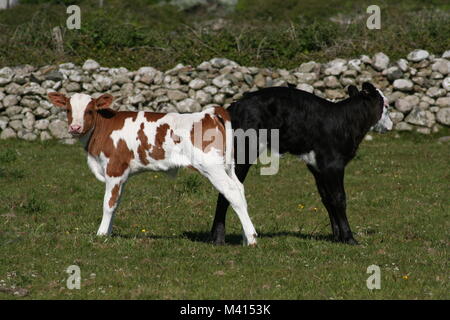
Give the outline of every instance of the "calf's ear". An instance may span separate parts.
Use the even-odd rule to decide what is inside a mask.
[[[96,99],[95,100],[95,106],[97,110],[108,109],[112,103],[114,98],[112,95],[108,94],[104,94],[102,95]]]
[[[368,82],[364,82],[362,86],[362,90],[367,93],[370,94],[376,93],[376,89],[372,84]]]
[[[358,96],[359,92],[356,86],[352,85],[350,85],[347,90],[350,97]]]
[[[58,107],[67,108],[67,105],[69,98],[68,98],[62,93],[55,92],[51,92],[47,94],[49,99],[53,104],[54,105]]]

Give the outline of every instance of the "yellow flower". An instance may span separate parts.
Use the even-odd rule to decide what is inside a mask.
[[[408,278],[408,275],[404,275],[403,274],[402,279],[407,280],[408,280],[409,276]]]
[[[146,229],[142,229],[141,232],[146,233],[148,231]]]
[[[303,209],[305,206],[303,204],[299,204],[298,207],[299,209]]]

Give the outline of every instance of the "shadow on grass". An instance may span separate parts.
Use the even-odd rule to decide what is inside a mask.
[[[176,235],[172,236],[166,235],[158,235],[138,234],[126,234],[118,232],[113,232],[110,236],[114,238],[133,239],[140,239],[167,240],[181,239],[184,237],[181,235]]]
[[[212,244],[212,238],[210,232],[198,231],[186,231],[179,235],[159,235],[137,234],[128,234],[117,232],[112,233],[112,237],[127,239],[142,239],[165,240],[183,239],[187,238],[191,241],[196,242],[208,243]],[[266,238],[287,237],[294,237],[305,240],[325,241],[330,242],[335,242],[331,234],[306,234],[290,231],[282,231],[280,232],[258,233],[258,239]],[[225,243],[228,245],[242,245],[242,235],[235,233],[225,235]]]
[[[263,233],[259,233],[258,236],[259,239],[264,238],[287,237],[296,237],[300,239],[309,240],[323,241],[334,242],[333,236],[330,234],[305,234],[296,232],[288,231],[283,231],[281,232]],[[182,235],[192,241],[197,242],[211,243],[212,241],[211,234],[208,232],[184,232]],[[225,243],[229,245],[242,245],[242,234],[227,234],[225,237]]]

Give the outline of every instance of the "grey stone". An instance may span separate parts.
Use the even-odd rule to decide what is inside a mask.
[[[49,127],[48,127],[51,133],[54,137],[58,139],[71,138],[71,136],[68,132],[68,127],[67,122],[57,119],[50,123]]]
[[[95,60],[89,59],[85,61],[82,67],[82,69],[90,72],[97,70],[101,66]]]
[[[437,106],[433,106],[429,108],[430,111],[434,113],[437,113],[441,108]]]
[[[419,133],[423,134],[427,134],[427,135],[431,133],[431,129],[426,127],[420,127],[416,128],[416,131]]]
[[[23,108],[19,106],[11,106],[6,109],[5,114],[10,117],[20,113],[21,112]]]
[[[400,131],[412,131],[413,129],[413,127],[409,124],[405,122],[402,121],[402,122],[397,123],[395,126],[395,130]]]
[[[73,73],[68,77],[70,81],[77,82],[82,82],[83,80],[83,78],[81,74],[75,73]]]
[[[198,90],[203,88],[208,84],[202,79],[194,79],[189,82],[189,87],[195,90]]]
[[[403,76],[403,72],[398,67],[394,66],[384,70],[383,73],[384,74],[386,75],[389,81],[393,81],[397,79],[399,79]]]
[[[21,95],[23,94],[23,90],[22,86],[21,86],[16,83],[13,82],[9,84],[5,87],[5,91],[7,94],[16,95]]]
[[[20,138],[27,141],[33,141],[37,139],[37,135],[31,132],[27,132],[29,133],[26,133]]]
[[[216,94],[213,98],[214,103],[221,105],[225,103],[225,94],[221,93],[217,93],[219,94]]]
[[[390,60],[388,56],[381,52],[375,54],[372,60],[372,65],[375,70],[380,71],[381,71],[387,68]]]
[[[3,67],[5,68],[0,69],[0,86],[3,86],[11,82],[13,78],[14,74],[14,72],[11,68],[7,67]]]
[[[431,79],[443,79],[444,77],[444,75],[438,72],[432,72],[430,76]]]
[[[207,71],[213,68],[212,67],[212,66],[210,62],[208,61],[204,61],[206,62],[203,62],[199,65],[197,67],[198,70],[203,71]]]
[[[296,88],[300,90],[301,90],[311,93],[315,92],[314,91],[314,87],[310,85],[305,83],[300,83],[302,84],[298,84]]]
[[[190,98],[187,98],[177,103],[176,106],[179,112],[198,112],[202,109],[200,104],[195,100]]]
[[[65,89],[69,92],[79,92],[81,89],[81,87],[79,83],[75,82],[68,82],[70,83],[66,84]]]
[[[133,81],[125,74],[118,74],[120,75],[115,75],[112,80],[112,82],[113,84],[122,85],[126,83],[129,83]]]
[[[444,58],[449,59],[450,57],[450,50],[447,50],[443,53],[442,58]]]
[[[442,88],[434,87],[430,87],[426,92],[426,93],[429,97],[436,98],[441,97],[446,95],[446,90]]]
[[[26,95],[37,95],[46,96],[47,92],[47,91],[38,84],[34,82],[30,82],[32,83],[27,83],[25,87],[24,85],[23,92],[23,94]]]
[[[264,76],[265,75],[263,75],[259,73],[259,74],[256,75],[254,79],[254,82],[257,87],[262,88],[266,86],[266,80]]]
[[[330,89],[326,89],[325,91],[325,95],[329,98],[327,99],[333,100],[342,99],[346,96],[344,92],[340,90]]]
[[[221,88],[226,87],[224,86],[228,86],[232,83],[222,75],[221,76],[214,78],[212,82],[216,87]]]
[[[323,80],[326,87],[331,88],[333,89],[338,88],[341,86],[339,80],[334,76],[327,76],[329,77],[325,77],[324,80]]]
[[[203,88],[203,91],[212,95],[214,95],[218,93],[218,89],[214,86],[207,86]]]
[[[127,100],[127,104],[136,105],[141,104],[139,103],[144,103],[146,101],[144,96],[140,93],[136,95],[129,96]]]
[[[16,132],[21,129],[23,128],[22,121],[20,120],[13,120],[9,122],[9,126],[15,130]]]
[[[9,128],[6,128],[6,129],[2,131],[0,135],[0,139],[7,139],[14,138],[18,135],[16,133],[13,129]]]
[[[370,82],[372,81],[372,74],[370,72],[366,71],[362,71],[360,75],[357,78],[357,80],[359,83]]]
[[[421,101],[418,106],[419,108],[419,109],[423,110],[427,110],[429,108],[429,104],[427,102]]]
[[[448,92],[450,92],[450,77],[446,77],[448,78],[443,79],[442,83],[442,87]]]
[[[356,80],[353,78],[343,77],[345,78],[341,78],[340,82],[342,85],[342,86],[346,87],[350,85],[356,85]]]
[[[49,120],[45,119],[42,119],[35,121],[34,126],[36,129],[41,130],[46,130],[48,128],[49,124]]]
[[[309,61],[309,62],[302,63],[298,68],[297,71],[303,73],[307,73],[312,72],[316,69],[318,65],[317,63],[313,61]]]
[[[43,141],[49,140],[53,138],[52,137],[48,131],[42,131],[40,134],[40,140]]]
[[[137,77],[135,80],[139,81],[146,84],[150,84],[156,82],[157,78],[163,77],[162,76],[162,72],[161,72],[156,69],[152,67],[141,67],[137,72]]]
[[[18,104],[18,100],[16,95],[8,95],[3,99],[3,103],[4,107],[8,108],[9,107],[14,106]]]
[[[396,124],[400,122],[404,119],[404,116],[402,112],[392,111],[390,113],[389,111],[389,116],[392,121]]]
[[[405,121],[411,124],[423,126],[430,128],[435,124],[435,117],[433,113],[427,110],[421,110],[420,108],[416,107],[408,114],[408,115],[405,119]]]
[[[112,85],[112,80],[110,77],[98,74],[94,74],[93,76],[95,80],[92,84],[93,84],[94,88],[95,89],[101,92],[106,91],[110,89]]]
[[[450,126],[450,108],[442,108],[437,112],[436,116],[436,120],[440,123],[447,126]]]
[[[361,55],[360,58],[361,62],[365,64],[372,64],[372,60],[369,56],[365,55]]]
[[[443,108],[446,107],[450,107],[450,97],[441,97],[436,100],[436,105],[437,105]]]
[[[214,67],[217,68],[222,68],[227,66],[231,66],[236,67],[239,65],[237,63],[231,60],[224,58],[214,58],[210,60],[210,64]]]
[[[325,65],[325,69],[324,71],[325,75],[335,75],[335,76],[339,75],[348,69],[347,65],[347,61],[343,59],[339,59],[339,58],[331,61]]]
[[[413,82],[407,79],[396,79],[393,84],[394,88],[401,91],[411,91],[413,88]]]
[[[187,94],[181,91],[177,90],[168,90],[167,93],[168,98],[173,101],[179,101],[187,98],[188,96]]]
[[[47,117],[50,113],[51,112],[47,110],[42,107],[39,107],[34,110],[35,117],[36,116],[43,118]]]
[[[64,63],[59,65],[59,68],[62,69],[71,70],[75,68],[75,64],[74,63],[70,63],[70,62],[68,63]]]
[[[399,67],[402,72],[407,72],[409,68],[408,63],[409,62],[405,59],[399,59],[397,62],[398,67]]]
[[[31,112],[27,112],[25,115],[25,117],[22,122],[22,123],[25,129],[32,130],[34,126],[35,121],[35,117]]]
[[[7,126],[9,121],[6,117],[6,119],[0,119],[0,130],[4,130]]]
[[[351,59],[350,61],[349,59],[348,65],[349,69],[357,71],[361,71],[361,67],[362,61],[359,59]]]
[[[432,66],[431,67],[432,70],[438,72],[443,75],[445,75],[449,74],[450,70],[450,61],[449,61],[445,59],[436,59]]]
[[[299,83],[303,83],[312,84],[319,79],[316,73],[294,73],[294,74],[297,78]]]
[[[420,49],[416,49],[408,54],[407,57],[408,60],[411,61],[415,62],[419,62],[429,57],[429,55],[428,51]]]
[[[399,111],[403,113],[409,112],[411,110],[416,106],[418,105],[420,100],[419,99],[417,96],[411,95],[396,100],[395,103],[395,108]]]
[[[197,90],[195,94],[195,100],[196,100],[202,105],[206,105],[212,102],[212,97],[211,95],[207,93],[202,90]]]
[[[63,75],[60,71],[56,70],[53,70],[45,74],[45,79],[57,82],[55,81],[60,81],[64,80],[64,76]]]

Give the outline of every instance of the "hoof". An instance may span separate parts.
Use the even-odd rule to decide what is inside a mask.
[[[225,241],[222,239],[212,239],[211,241],[214,245],[218,246],[222,246],[225,245]]]
[[[344,241],[343,242],[350,245],[356,245],[360,244],[353,238],[349,238],[351,239],[348,239]]]
[[[256,239],[257,235],[255,232],[253,235],[247,238],[244,234],[243,239],[243,245],[246,246],[256,247],[257,243]]]

